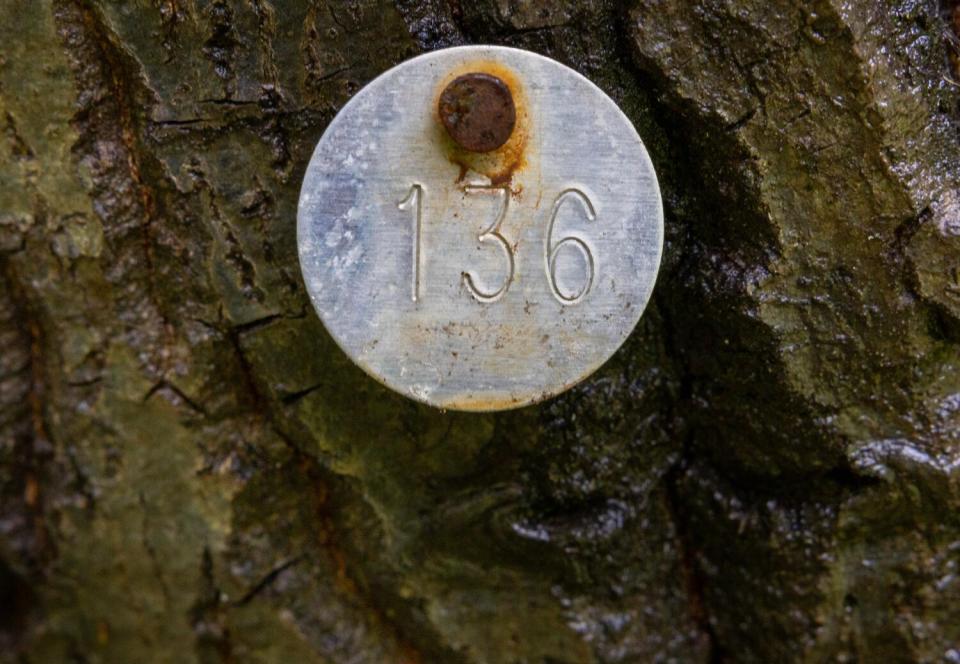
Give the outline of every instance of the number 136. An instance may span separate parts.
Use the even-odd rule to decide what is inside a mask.
[[[556,240],[552,237],[559,210],[568,202],[578,202],[587,220],[593,222],[596,217],[594,206],[587,195],[579,189],[567,188],[554,199],[544,242],[544,267],[546,276],[553,295],[564,305],[573,305],[581,302],[590,290],[596,275],[596,262],[589,245],[579,237],[569,236]],[[467,194],[493,194],[502,198],[499,211],[493,223],[476,237],[481,244],[496,245],[502,253],[507,267],[507,274],[499,288],[491,291],[485,291],[477,286],[477,280],[472,271],[466,269],[462,273],[463,283],[472,296],[480,302],[489,303],[499,300],[506,293],[514,279],[516,268],[514,248],[500,232],[508,211],[510,196],[510,188],[478,185],[467,185],[464,190]],[[421,241],[423,221],[423,185],[413,184],[405,198],[397,204],[401,210],[412,212],[413,241],[411,294],[414,302],[419,301],[421,286]],[[556,270],[560,249],[568,245],[574,247],[581,252],[586,264],[586,274],[580,289],[572,295],[562,292],[557,282]]]

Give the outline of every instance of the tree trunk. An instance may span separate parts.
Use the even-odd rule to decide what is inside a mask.
[[[0,596],[0,662],[595,662],[960,661],[960,218],[957,53],[960,10],[928,0],[531,0],[343,0],[35,0],[0,7]],[[442,413],[395,395],[368,378],[339,351],[310,308],[299,274],[294,227],[299,186],[311,151],[336,111],[369,79],[418,52],[461,43],[501,43],[544,53],[586,74],[620,104],[645,140],[659,175],[665,203],[667,243],[654,300],[628,343],[587,383],[540,406],[492,415]]]

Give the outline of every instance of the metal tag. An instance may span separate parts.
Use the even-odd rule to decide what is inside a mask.
[[[303,276],[314,307],[337,344],[366,372],[397,392],[441,408],[474,411],[502,410],[533,403],[564,391],[591,374],[627,339],[648,302],[660,263],[663,231],[662,205],[656,175],[640,137],[616,104],[587,79],[562,64],[533,53],[505,47],[467,46],[428,53],[398,65],[363,88],[337,115],[317,145],[304,179],[298,211],[298,243]]]

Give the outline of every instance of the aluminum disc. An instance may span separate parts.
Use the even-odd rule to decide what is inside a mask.
[[[465,46],[425,54],[394,67],[363,88],[336,116],[317,145],[303,181],[298,214],[298,242],[302,272],[311,301],[330,334],[350,357],[370,375],[400,393],[441,408],[474,411],[502,410],[536,402],[564,391],[592,373],[620,347],[640,319],[654,286],[662,249],[663,212],[656,174],[639,135],[614,102],[591,82],[568,67],[537,54],[505,47]],[[472,152],[455,143],[439,116],[438,101],[449,83],[470,72],[496,77],[508,87],[516,114],[509,140],[491,153]]]

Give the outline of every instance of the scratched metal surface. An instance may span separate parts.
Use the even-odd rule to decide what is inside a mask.
[[[532,403],[564,391],[598,369],[630,335],[648,302],[659,269],[663,231],[662,203],[654,170],[637,131],[610,98],[577,72],[542,56],[511,48],[468,46],[433,52],[398,65],[368,84],[340,112],[322,136],[305,174],[298,211],[298,244],[304,280],[315,309],[341,349],[374,378],[405,395],[442,408],[479,411],[506,409]],[[510,86],[517,108],[517,126],[510,141],[494,154],[476,155],[459,150],[446,135],[437,118],[437,100],[446,83],[466,71],[483,71],[499,76]]]

